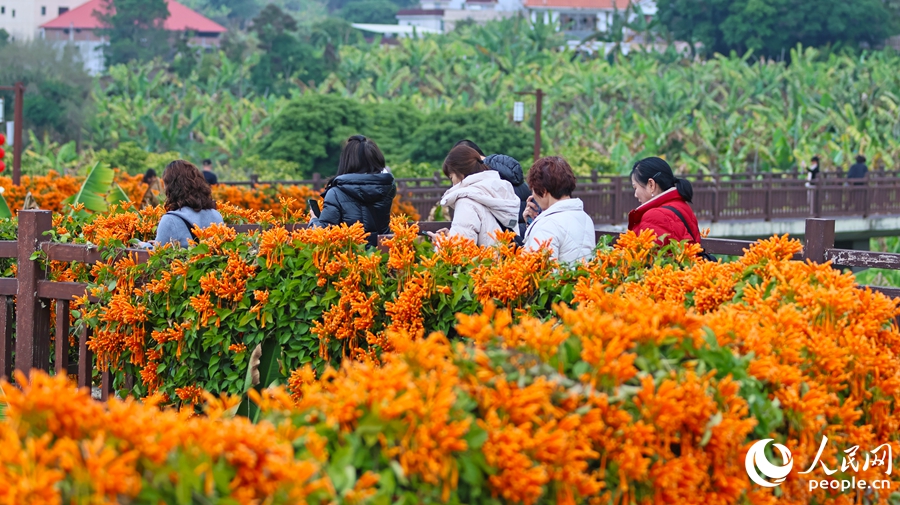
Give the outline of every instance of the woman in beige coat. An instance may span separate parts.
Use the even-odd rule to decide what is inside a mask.
[[[480,246],[492,246],[496,241],[492,235],[500,229],[517,231],[520,201],[511,184],[501,178],[497,172],[488,168],[475,150],[467,146],[461,145],[452,149],[443,163],[443,171],[454,185],[441,198],[441,207],[454,209],[449,235],[459,235],[472,239]]]

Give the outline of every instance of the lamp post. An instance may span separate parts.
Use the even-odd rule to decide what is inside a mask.
[[[536,109],[534,129],[535,130],[534,147],[534,162],[540,158],[541,144],[542,103],[544,94],[540,88],[536,90],[528,92],[517,92],[516,95],[534,95],[536,99]],[[524,118],[524,102],[515,102],[514,107],[514,122],[522,122]]]
[[[14,118],[13,147],[13,170],[12,179],[14,185],[20,185],[21,171],[21,160],[23,145],[22,131],[23,127],[23,106],[25,86],[23,83],[19,82],[12,86],[0,86],[0,90],[15,91]]]

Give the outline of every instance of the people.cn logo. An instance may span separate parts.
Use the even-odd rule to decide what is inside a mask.
[[[785,481],[786,476],[790,473],[793,465],[792,453],[782,444],[774,443],[773,446],[780,451],[783,461],[783,466],[778,466],[770,463],[765,453],[765,447],[774,439],[764,439],[758,441],[752,445],[745,458],[745,465],[748,475],[752,481],[761,486],[768,487],[776,487]],[[765,478],[772,479],[770,481]]]

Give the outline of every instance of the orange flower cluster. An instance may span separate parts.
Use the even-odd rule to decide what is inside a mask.
[[[499,248],[497,260],[489,264],[476,267],[473,272],[474,291],[483,305],[495,299],[505,306],[515,305],[521,307],[526,298],[530,297],[538,287],[539,280],[545,277],[550,270],[558,266],[551,258],[549,249],[530,250],[530,249],[515,251],[512,241],[515,232],[505,232],[499,231],[497,236]]]
[[[258,185],[254,188],[247,186],[240,186],[217,184],[212,188],[214,199],[220,202],[226,202],[239,208],[254,211],[268,210],[273,212],[274,216],[281,219],[292,218],[297,221],[304,220],[310,211],[306,207],[306,202],[310,199],[316,200],[321,206],[322,198],[320,193],[307,186],[291,185]],[[399,194],[394,200],[392,207],[392,215],[405,216],[414,221],[419,220],[419,215],[411,204],[401,201]]]
[[[349,432],[357,430],[363,411],[372,411],[385,426],[378,437],[383,453],[398,462],[405,475],[440,487],[442,500],[447,500],[458,478],[459,466],[456,456],[469,447],[464,437],[472,424],[457,407],[459,378],[458,368],[452,363],[450,348],[444,336],[435,335],[416,344],[397,334],[397,354],[386,354],[382,365],[366,362],[349,363],[339,371],[329,370],[316,382],[308,371],[292,380],[298,411],[317,416],[334,429]]]
[[[63,376],[51,377],[37,371],[28,379],[19,373],[15,380],[21,389],[0,381],[0,403],[6,408],[0,427],[0,503],[23,505],[61,503],[84,503],[111,504],[135,501],[143,491],[152,491],[155,503],[175,503],[182,492],[204,502],[229,501],[247,505],[261,503],[318,503],[332,494],[331,485],[321,472],[319,463],[296,453],[291,443],[280,436],[277,428],[269,423],[252,424],[245,417],[227,418],[222,414],[237,404],[237,398],[216,398],[198,391],[183,391],[186,398],[199,399],[202,395],[207,403],[206,416],[192,416],[190,412],[161,411],[155,406],[159,399],[149,399],[143,404],[130,399],[125,401],[112,398],[105,405],[92,400],[87,389],[77,390]]]

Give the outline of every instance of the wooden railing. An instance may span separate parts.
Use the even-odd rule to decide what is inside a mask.
[[[694,189],[693,208],[700,221],[716,222],[734,220],[753,220],[802,219],[810,217],[833,217],[885,215],[900,215],[900,172],[880,172],[869,172],[866,179],[847,180],[840,172],[821,173],[814,188],[807,188],[804,174],[789,173],[710,175],[690,179]],[[627,213],[638,205],[629,177],[599,174],[595,171],[591,176],[579,178],[574,196],[584,200],[585,210],[596,224],[616,224],[627,223]],[[427,217],[450,185],[440,173],[429,178],[397,179],[398,191],[402,199],[415,207],[420,216]],[[224,184],[269,184],[308,185],[319,191],[325,182],[316,173],[314,179],[297,181],[237,182]]]
[[[85,295],[87,285],[82,283],[48,281],[42,260],[31,257],[41,251],[47,260],[93,264],[102,260],[102,254],[95,246],[53,243],[45,240],[45,233],[51,230],[51,212],[39,210],[24,210],[19,212],[18,241],[0,241],[0,258],[15,258],[17,262],[17,278],[0,278],[0,376],[11,376],[13,368],[27,373],[33,368],[50,370],[50,327],[55,324],[56,336],[69,336],[69,305],[73,298]],[[872,267],[900,270],[900,254],[834,249],[834,221],[825,219],[807,219],[803,252],[795,259],[819,262],[831,261],[844,267]],[[56,338],[54,361],[54,373],[76,374],[78,386],[91,386],[94,372],[93,357],[86,344],[92,334],[90,328],[82,328],[78,335],[76,362],[71,364],[68,338]],[[753,241],[707,238],[702,240],[704,248],[712,254],[741,256]],[[150,254],[144,249],[125,249],[110,252],[116,255],[135,255],[138,262],[146,262]],[[101,377],[101,398],[107,398],[111,387],[110,372],[102,372]],[[435,231],[450,225],[444,222],[420,222],[420,230]],[[870,286],[875,290],[892,297],[900,297],[900,288]],[[260,229],[260,225],[233,225],[239,233]],[[619,236],[615,231],[596,231],[597,240],[606,235]],[[56,319],[51,322],[50,303],[56,303]],[[13,364],[13,323],[15,323],[15,360]],[[301,228],[307,225],[297,224],[288,228]]]

